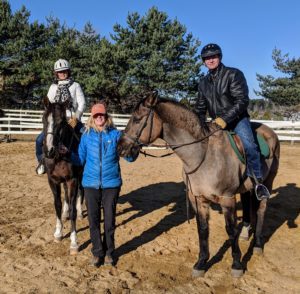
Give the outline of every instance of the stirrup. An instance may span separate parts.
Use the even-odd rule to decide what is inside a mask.
[[[260,201],[264,199],[268,199],[270,197],[270,193],[266,186],[262,184],[258,183],[258,185],[257,183],[255,187],[255,191],[256,199],[257,197],[258,201]]]

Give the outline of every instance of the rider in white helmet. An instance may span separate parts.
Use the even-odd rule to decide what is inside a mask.
[[[72,108],[67,110],[66,116],[70,125],[74,128],[82,125],[81,121],[81,117],[84,111],[86,103],[84,95],[80,85],[71,78],[71,70],[70,65],[68,61],[64,59],[60,59],[55,62],[54,67],[55,81],[50,87],[47,96],[50,103],[54,103],[59,101],[63,101],[70,100],[72,103]],[[36,156],[38,161],[38,165],[36,170],[37,174],[41,174],[45,173],[45,169],[44,165],[42,161],[43,154],[42,149],[44,136],[43,132],[36,138]]]

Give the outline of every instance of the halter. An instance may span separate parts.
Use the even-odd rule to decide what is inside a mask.
[[[125,133],[128,138],[135,144],[141,146],[139,147],[145,146],[149,146],[152,144],[149,144],[150,142],[153,126],[153,123],[154,111],[152,107],[147,107],[149,110],[143,125],[137,131],[135,135],[136,136],[131,136],[126,133]],[[142,133],[148,124],[148,121],[150,117],[150,130],[147,144],[141,143],[139,140]]]
[[[141,128],[137,130],[135,136],[131,136],[126,133],[125,134],[133,143],[138,145],[141,147],[145,146],[150,147],[159,147],[175,149],[185,146],[191,145],[193,144],[202,142],[218,131],[223,130],[220,128],[218,128],[213,131],[207,135],[197,140],[192,141],[190,142],[178,144],[167,144],[169,143],[163,144],[150,144],[150,141],[152,133],[153,126],[154,108],[152,107],[146,107],[150,110],[149,111],[144,122],[144,123]],[[141,143],[139,140],[143,130],[145,129],[148,123],[149,117],[150,119],[150,128],[148,140],[148,143]],[[139,152],[143,154],[154,157],[165,157],[163,156],[154,156],[141,151]],[[169,153],[171,154],[164,155],[167,156],[172,154],[174,153]],[[194,171],[190,173],[188,174],[190,174],[194,172]],[[196,167],[195,172],[197,169]]]
[[[133,137],[125,133],[126,136],[135,144],[139,145],[140,147],[144,146],[161,147],[170,148],[174,150],[175,149],[185,146],[191,145],[197,143],[202,143],[211,136],[218,131],[223,130],[219,127],[207,135],[197,140],[192,141],[187,143],[177,144],[168,144],[168,143],[163,145],[155,144],[149,144],[150,142],[153,127],[153,123],[154,111],[153,107],[146,107],[150,109],[149,110],[149,111],[142,127],[137,131],[135,136]],[[188,223],[190,219],[189,214],[189,202],[188,195],[190,190],[192,194],[193,194],[190,183],[189,176],[190,175],[196,172],[199,168],[204,160],[204,157],[197,166],[192,170],[188,172],[184,170],[186,178],[186,199],[187,211],[187,215]],[[139,140],[143,130],[144,130],[148,123],[149,117],[150,119],[150,129],[149,133],[148,142],[147,144],[141,143]],[[149,154],[140,150],[139,152],[147,156],[158,158],[169,156],[173,154],[174,152],[166,154],[159,156]],[[196,201],[197,201],[196,195],[195,197]]]
[[[60,155],[64,156],[69,152],[70,152],[72,144],[73,144],[74,138],[79,142],[79,140],[80,140],[76,134],[74,129],[72,127],[72,135],[69,143],[67,147],[62,144],[66,149],[65,150],[64,149],[65,153],[61,153],[59,143],[60,143],[62,138],[62,134],[61,132],[63,129],[63,128],[68,126],[67,122],[64,118],[59,124],[60,130],[60,132],[59,134],[55,134],[52,130],[52,132],[46,132],[45,134],[45,138],[47,138],[47,135],[52,135],[57,139],[58,145],[58,146],[53,146],[50,151],[49,149],[46,157],[48,157],[49,158],[52,154],[54,159],[55,158],[58,159]],[[56,103],[62,103],[60,102],[62,101],[58,102]]]

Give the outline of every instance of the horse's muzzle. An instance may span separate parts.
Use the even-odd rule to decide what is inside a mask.
[[[131,157],[136,158],[138,155],[140,150],[140,146],[135,142],[134,142],[126,137],[126,135],[123,135],[120,139],[117,146],[117,151],[120,157]]]

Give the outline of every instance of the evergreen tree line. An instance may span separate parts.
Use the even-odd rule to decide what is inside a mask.
[[[30,13],[25,6],[13,13],[8,0],[0,0],[0,107],[19,107],[41,108],[41,99],[46,95],[53,78],[53,63],[60,58],[68,59],[72,68],[72,75],[81,85],[89,103],[99,99],[104,99],[108,102],[110,111],[129,113],[142,97],[154,90],[158,90],[161,95],[168,98],[180,100],[186,104],[197,94],[197,84],[201,71],[202,64],[199,53],[200,41],[187,32],[186,27],[177,20],[170,20],[166,13],[160,11],[155,7],[151,8],[144,16],[134,13],[128,15],[125,26],[115,24],[109,40],[96,32],[91,23],[87,23],[82,31],[67,26],[54,17],[50,17],[43,23],[29,21]],[[270,101],[284,105],[294,105],[300,103],[300,59],[289,59],[287,55],[282,56],[280,50],[274,49],[273,54],[276,69],[284,73],[284,77],[275,79],[271,76],[265,76],[257,75],[261,90],[256,93]]]

